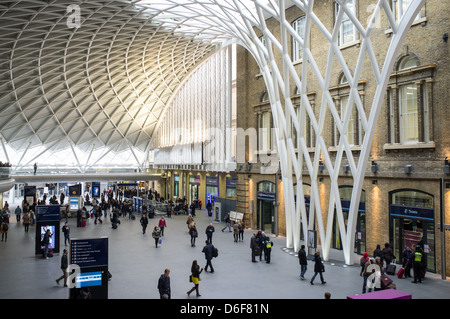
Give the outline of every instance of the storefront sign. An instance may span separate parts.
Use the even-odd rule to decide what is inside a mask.
[[[207,176],[206,179],[206,185],[209,186],[218,186],[218,177],[211,177]]]
[[[394,216],[398,216],[410,218],[414,218],[425,219],[434,220],[434,209],[419,207],[397,206],[399,205],[390,205],[390,214]]]
[[[275,193],[259,191],[257,193],[257,197],[258,199],[271,200],[276,200],[276,195]]]

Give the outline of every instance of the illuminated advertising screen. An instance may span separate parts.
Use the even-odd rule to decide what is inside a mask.
[[[79,208],[79,198],[77,198],[71,197],[70,200],[69,205],[70,203],[70,209],[73,210],[78,210]]]
[[[49,248],[54,249],[55,247],[56,240],[55,239],[55,226],[47,225],[45,226],[40,226],[41,241],[41,243],[44,237],[44,236],[48,229],[50,229],[51,233],[51,235],[49,241]],[[45,246],[41,245],[41,249],[44,249],[44,247]]]
[[[97,286],[101,286],[102,284],[102,271],[97,271],[93,272],[89,272],[77,274],[76,279],[76,288],[80,288]]]

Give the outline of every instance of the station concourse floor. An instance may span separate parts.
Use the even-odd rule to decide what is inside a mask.
[[[255,230],[246,229],[243,242],[234,242],[232,232],[220,230],[225,226],[225,222],[216,222],[203,210],[197,210],[195,220],[199,234],[195,247],[191,247],[186,223],[187,215],[175,215],[166,219],[167,227],[164,232],[163,242],[160,247],[155,248],[151,232],[158,223],[160,216],[150,219],[146,234],[142,233],[138,214],[135,220],[122,217],[118,229],[112,229],[109,218],[95,225],[93,219],[89,219],[85,228],[76,228],[76,218],[70,218],[71,238],[94,238],[105,236],[109,237],[109,267],[112,277],[108,284],[109,299],[160,299],[156,283],[166,267],[170,269],[172,299],[188,299],[186,292],[193,286],[188,281],[192,260],[197,259],[200,266],[205,267],[206,263],[202,250],[206,237],[204,231],[211,221],[215,227],[212,243],[219,249],[219,256],[212,261],[215,273],[202,271],[199,289],[201,297],[195,297],[195,292],[191,294],[190,299],[324,299],[324,292],[331,292],[331,299],[346,299],[348,295],[360,294],[363,282],[358,265],[346,267],[340,260],[333,260],[333,252],[329,261],[325,262],[326,271],[324,275],[327,284],[321,284],[319,276],[315,280],[314,286],[310,284],[314,266],[313,262],[309,261],[306,280],[299,280],[300,268],[298,259],[292,251],[285,248],[285,238],[272,236],[274,243],[270,265],[263,261],[252,263],[249,245],[251,235]],[[35,234],[35,226],[30,226],[29,232],[25,233],[22,223],[16,223],[15,216],[11,216],[7,242],[0,242],[0,299],[68,299],[68,288],[63,288],[63,280],[59,285],[54,281],[61,276],[60,263],[61,252],[48,260],[34,254]],[[450,299],[450,281],[441,279],[440,275],[429,273],[422,284],[413,284],[410,279],[399,279],[395,276],[391,276],[398,290],[410,293],[413,299]],[[60,252],[64,247],[64,237],[61,232]]]

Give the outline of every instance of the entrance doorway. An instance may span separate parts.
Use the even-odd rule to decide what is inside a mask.
[[[266,233],[269,232],[275,235],[276,231],[275,213],[274,204],[275,200],[276,202],[275,184],[271,182],[267,181],[263,181],[258,183],[257,188],[257,227]]]
[[[417,244],[421,246],[426,256],[425,261],[427,271],[436,272],[435,249],[435,234],[434,219],[433,196],[423,192],[411,190],[404,190],[400,191],[395,191],[390,194],[390,240],[394,254],[399,262],[401,262],[404,250],[409,246],[413,252]]]
[[[362,190],[358,210],[356,225],[355,244],[354,252],[361,255],[366,251],[366,227],[365,194],[365,190]],[[352,191],[352,186],[340,186],[339,189],[343,217],[345,225],[345,229],[347,230],[348,216],[349,214],[350,202]],[[339,225],[337,219],[337,214],[335,210],[335,214],[333,222],[333,241],[332,239],[333,248],[341,250],[343,249],[341,239]]]
[[[274,212],[273,201],[269,200],[258,199],[257,220],[258,229],[260,229],[265,232],[275,233],[274,224],[275,226],[274,219]]]

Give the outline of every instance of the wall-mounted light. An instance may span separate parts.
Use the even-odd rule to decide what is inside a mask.
[[[320,177],[319,180],[319,182],[323,182],[324,178],[322,177]]]
[[[247,165],[247,170],[251,171],[252,167],[252,163],[250,162],[248,162]]]
[[[376,185],[377,184],[377,180],[375,179],[372,180],[372,185]]]
[[[350,166],[347,164],[343,166],[343,169],[345,173],[348,173],[350,170]]]
[[[450,165],[447,157],[445,157],[444,164],[444,173],[446,174],[450,174]]]
[[[378,164],[374,161],[372,161],[371,165],[371,169],[372,173],[377,173],[379,168],[378,169]]]
[[[412,164],[409,164],[405,165],[405,173],[408,174],[412,173],[413,171],[413,166]]]
[[[324,171],[325,167],[323,162],[321,161],[319,161],[319,172],[322,173]]]

